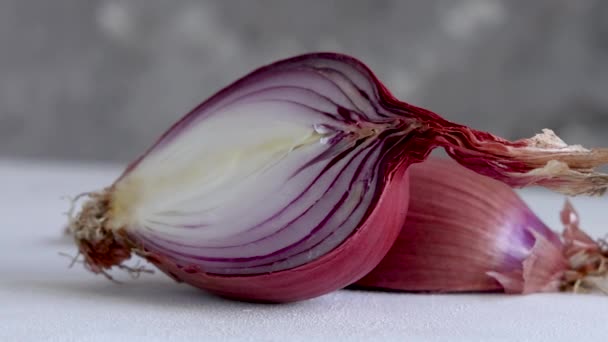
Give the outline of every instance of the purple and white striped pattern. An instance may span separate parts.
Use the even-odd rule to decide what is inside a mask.
[[[371,99],[379,99],[379,90],[370,71],[356,61],[343,56],[318,54],[282,61],[258,70],[231,85],[195,109],[172,127],[144,156],[134,163],[114,185],[113,201],[128,208],[122,217],[115,217],[116,225],[129,227],[129,233],[147,249],[171,258],[178,264],[197,265],[208,274],[256,274],[283,270],[299,266],[326,254],[342,243],[364,220],[381,192],[387,173],[380,172],[389,160],[387,154],[407,139],[403,118],[392,115]]]

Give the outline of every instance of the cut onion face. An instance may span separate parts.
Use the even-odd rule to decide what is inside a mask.
[[[165,255],[180,263],[196,265],[214,274],[251,274],[281,271],[307,263],[332,250],[346,239],[361,224],[383,185],[380,169],[394,142],[406,136],[408,131],[399,120],[392,119],[373,109],[373,105],[368,99],[374,91],[367,83],[357,85],[343,76],[339,69],[327,68],[318,70],[295,67],[271,71],[239,84],[237,89],[219,98],[187,117],[171,131],[115,184],[112,192],[113,214],[110,225],[116,227],[130,227],[129,232],[149,250]]]
[[[130,165],[117,181],[102,192],[91,194],[81,213],[71,221],[70,226],[87,266],[96,273],[120,264],[134,252],[146,258],[176,278],[197,286],[240,299],[282,301],[309,298],[343,287],[357,280],[377,265],[393,243],[405,219],[408,191],[388,189],[395,183],[408,189],[406,171],[409,164],[424,160],[434,147],[444,146],[449,154],[466,167],[514,186],[537,184],[570,194],[604,192],[608,178],[592,169],[608,159],[606,150],[588,150],[578,146],[568,146],[550,131],[529,139],[512,142],[447,121],[433,113],[396,100],[365,65],[350,56],[326,53],[304,55],[277,62],[252,72],[203,103],[175,124],[141,157]],[[294,279],[314,275],[317,285],[296,285]]]

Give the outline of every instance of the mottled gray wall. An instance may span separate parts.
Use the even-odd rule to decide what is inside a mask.
[[[546,126],[554,128],[568,141],[608,146],[608,137],[603,133],[608,127],[608,0],[465,0],[285,1],[51,0],[0,0],[0,157],[128,160],[146,147],[168,125],[219,88],[257,66],[295,54],[319,50],[332,50],[352,54],[369,64],[395,93],[405,100],[438,112],[451,119],[494,131],[511,138],[527,136]]]

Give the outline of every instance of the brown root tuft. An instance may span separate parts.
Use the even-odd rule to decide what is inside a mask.
[[[114,230],[107,226],[109,212],[110,190],[106,189],[100,192],[80,194],[72,202],[72,207],[68,213],[68,230],[75,240],[80,255],[84,257],[83,265],[92,272],[97,274],[101,273],[109,279],[115,281],[106,271],[115,266],[120,269],[128,272],[133,278],[137,278],[141,273],[151,273],[152,271],[140,266],[131,267],[124,264],[131,256],[133,245],[129,240],[124,229]],[[74,209],[77,201],[86,196],[88,198],[78,215],[74,215]]]

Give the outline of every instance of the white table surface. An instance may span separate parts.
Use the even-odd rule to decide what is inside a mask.
[[[87,272],[81,267],[67,268],[69,261],[58,252],[75,253],[70,241],[60,237],[68,202],[60,197],[98,188],[110,183],[118,174],[121,168],[103,165],[0,160],[0,337],[0,341],[83,341],[136,340],[158,341],[175,340],[217,341],[371,341],[608,341],[608,298],[599,295],[542,294],[524,296],[490,295],[433,295],[369,292],[343,290],[304,302],[282,305],[265,305],[234,302],[214,297],[197,289],[175,283],[160,273],[116,284]],[[597,237],[608,232],[606,221],[608,202],[605,198],[575,198],[574,202],[581,214],[584,228]],[[559,230],[558,213],[564,197],[540,191],[526,191],[523,195],[534,210],[552,227]]]

